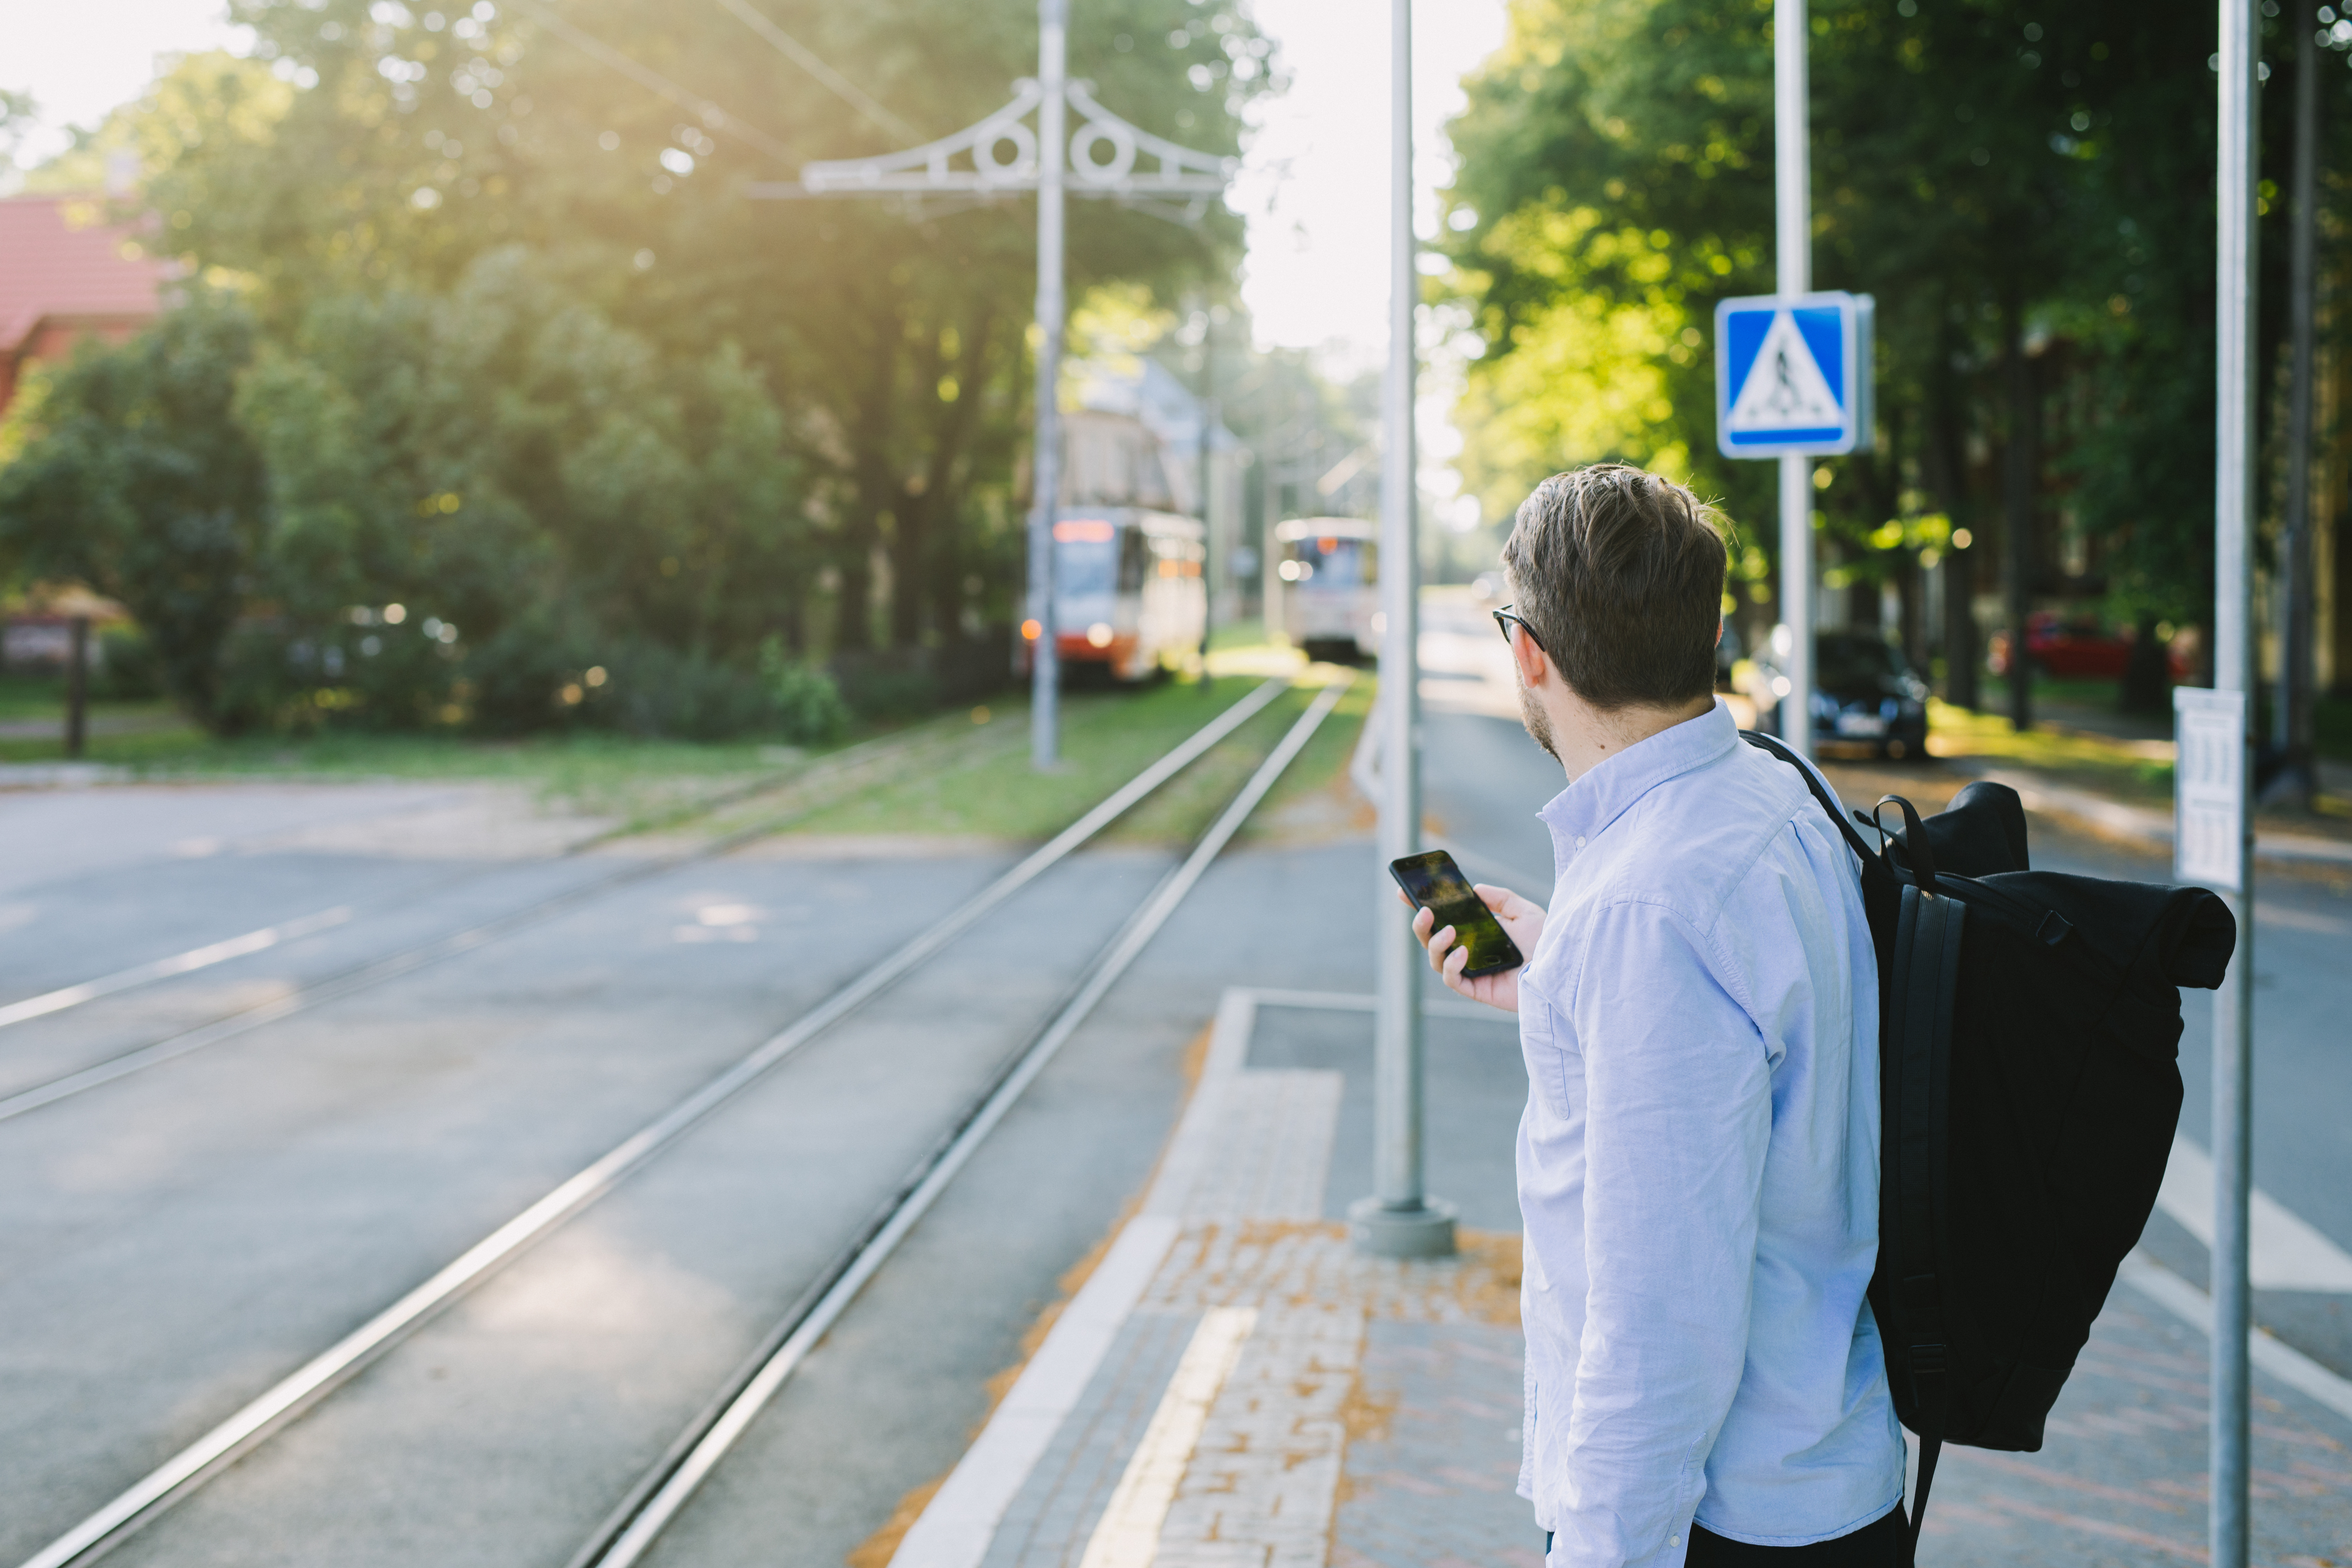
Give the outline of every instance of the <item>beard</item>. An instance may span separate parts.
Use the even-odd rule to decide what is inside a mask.
[[[1532,739],[1557,762],[1560,760],[1557,750],[1555,734],[1548,715],[1526,683],[1514,660],[1514,678],[1523,725]]]

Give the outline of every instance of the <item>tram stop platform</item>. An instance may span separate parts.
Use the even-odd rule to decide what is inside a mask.
[[[960,1463],[932,1492],[908,1499],[894,1553],[858,1557],[898,1568],[1538,1568],[1544,1539],[1515,1489],[1522,1436],[1517,1234],[1507,1225],[1516,1040],[1506,1017],[1449,1000],[1432,1004],[1432,1190],[1465,1200],[1458,1257],[1417,1263],[1357,1257],[1339,1217],[1369,1168],[1370,997],[1234,989],[1222,996],[1195,1092],[1144,1198],[1097,1256]],[[2137,1254],[2115,1289],[2036,1455],[1948,1449],[1937,1479],[1920,1562],[1931,1568],[2205,1562],[2206,1348],[2197,1289]],[[2253,1563],[2292,1568],[2352,1564],[2352,1384],[2289,1353],[2257,1358]]]

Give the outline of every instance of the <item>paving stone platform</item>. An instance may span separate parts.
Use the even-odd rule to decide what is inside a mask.
[[[1223,999],[1200,1086],[1144,1203],[1071,1300],[965,1458],[925,1507],[889,1561],[899,1568],[1539,1568],[1543,1538],[1515,1489],[1521,1438],[1517,1237],[1467,1231],[1458,1258],[1420,1263],[1359,1258],[1327,1212],[1325,1190],[1342,1098],[1338,1072],[1250,1068],[1249,1043],[1260,1005],[1316,1005],[1314,998],[1234,990]],[[2178,1314],[2195,1292],[2153,1296],[2119,1282],[2036,1456],[1949,1450],[1939,1473],[1921,1562],[1929,1568],[2063,1567],[2204,1562],[2205,1338]],[[2352,1568],[2352,1405],[2325,1384],[2296,1386],[2257,1373],[2255,1562],[2277,1568]]]

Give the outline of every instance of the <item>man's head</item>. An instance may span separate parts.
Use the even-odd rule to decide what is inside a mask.
[[[1514,590],[1516,612],[1573,696],[1603,716],[1629,710],[1680,710],[1712,694],[1727,552],[1717,514],[1688,489],[1631,466],[1606,463],[1547,479],[1520,507],[1502,555]],[[1531,734],[1558,755],[1550,724],[1530,693],[1522,692]]]

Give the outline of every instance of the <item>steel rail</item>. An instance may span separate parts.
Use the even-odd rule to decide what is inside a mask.
[[[775,831],[793,818],[790,815],[748,826],[693,848],[621,868],[492,919],[360,965],[81,1069],[0,1098],[0,1122],[10,1120],[292,1016],[472,951],[626,887],[721,856]],[[205,963],[218,963],[341,923],[353,914],[347,906],[14,1005],[16,1009],[45,1003],[44,1014],[205,966],[188,961],[223,949]],[[722,793],[696,810],[665,819],[670,827],[795,784],[827,780],[925,749],[921,742],[893,737],[822,760],[808,769]],[[583,841],[558,859],[629,835],[615,829]],[[20,1020],[0,1009],[0,1027]],[[463,877],[436,891],[473,879]],[[275,931],[273,941],[257,941]]]
[[[0,1007],[0,1029],[161,980],[194,973],[228,960],[263,951],[350,921],[356,911],[351,905],[341,905],[215,942],[88,981],[51,990]]]
[[[882,993],[1269,705],[1291,682],[1281,676],[1265,681],[957,909],[497,1229],[350,1334],[276,1384],[20,1564],[20,1568],[60,1568],[91,1560],[121,1542],[320,1400],[467,1290],[575,1215],[719,1108],[833,1025]]]
[[[988,1085],[915,1165],[695,1420],[572,1560],[567,1568],[632,1568],[971,1157],[973,1153],[1141,952],[1353,683],[1351,672],[1322,691],[1179,866],[1171,870],[1097,955],[1044,1026],[1003,1064]]]

